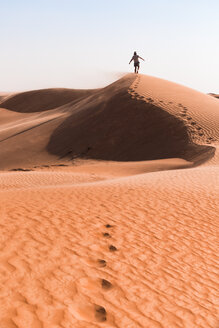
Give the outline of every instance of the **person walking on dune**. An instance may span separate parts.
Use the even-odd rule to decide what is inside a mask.
[[[145,61],[143,58],[137,55],[136,51],[135,51],[133,56],[129,63],[129,65],[132,61],[133,59],[134,63],[134,72],[137,73],[138,73],[140,66],[139,58],[140,59],[144,61]]]

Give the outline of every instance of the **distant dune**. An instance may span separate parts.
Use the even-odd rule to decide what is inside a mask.
[[[27,113],[44,111],[56,108],[84,97],[89,95],[95,93],[95,90],[78,90],[64,89],[60,88],[58,89],[48,89],[36,90],[20,93],[15,94],[5,100],[4,97],[1,103],[1,107],[18,112]]]
[[[6,98],[11,96],[13,93],[10,93],[0,92],[0,102],[3,102],[1,101],[6,100]]]
[[[216,98],[168,81],[148,76],[129,74],[105,88],[92,90],[48,89],[12,94],[0,94],[0,216],[1,220],[0,277],[0,328],[19,328],[96,328],[100,327],[135,328],[216,328],[218,324],[218,263],[217,248],[219,200],[219,102]]]
[[[208,94],[216,98],[219,98],[219,95],[217,94],[212,93]]]

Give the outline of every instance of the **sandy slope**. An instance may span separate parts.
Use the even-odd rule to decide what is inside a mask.
[[[217,94],[212,93],[208,94],[216,98],[219,98],[219,95]]]
[[[13,93],[0,92],[0,101],[1,103],[4,99],[5,100],[13,95]]]
[[[213,167],[151,173],[93,183],[80,184],[74,174],[68,173],[68,177],[56,172],[43,176],[39,172],[11,173],[7,178],[8,191],[1,195],[3,217],[1,221],[1,298],[0,323],[5,327],[52,327],[216,327],[217,305],[217,284],[216,219],[218,209],[218,168]],[[36,181],[46,184],[44,178],[50,187],[39,187]],[[21,189],[17,192],[17,187],[11,185],[19,180]],[[117,251],[109,250],[110,245],[116,246]],[[113,228],[106,228],[104,224],[111,224]],[[2,173],[1,180],[6,176],[10,173]]]
[[[219,119],[219,105],[216,99],[191,89],[174,83],[149,76],[141,76],[139,75],[130,88],[131,93],[134,97],[142,99],[148,103],[152,103],[157,106],[176,116],[184,122],[192,139],[200,143],[212,143],[212,141],[218,141],[219,127],[218,123]]]
[[[81,89],[76,90],[72,89],[57,88],[55,89],[44,89],[36,90],[20,93],[8,95],[1,100],[1,106],[4,108],[19,112],[29,113],[32,112],[43,111],[56,108],[84,97],[92,94],[96,92],[96,90],[79,90]]]
[[[0,223],[1,227],[0,274],[0,327],[39,328],[77,327],[160,328],[196,328],[217,327],[218,290],[217,223],[219,208],[219,171],[218,152],[219,126],[219,104],[217,99],[166,81],[140,75],[136,77],[131,74],[109,86],[79,97],[58,107],[44,108],[51,100],[44,98],[41,105],[38,97],[38,111],[32,110],[31,100],[22,93],[22,104],[28,103],[29,109],[21,111],[16,99],[10,98],[15,108],[1,108],[0,141],[1,160],[0,167],[6,171],[0,173]],[[9,171],[17,168],[32,170],[27,172]]]

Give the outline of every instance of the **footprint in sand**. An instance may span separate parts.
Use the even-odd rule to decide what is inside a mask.
[[[199,133],[199,136],[203,136],[204,134],[203,133]]]
[[[145,105],[145,100],[143,99],[139,99],[139,101],[140,103]]]
[[[107,228],[111,228],[114,227],[110,224],[106,224],[105,227]]]
[[[99,267],[106,267],[107,263],[106,261],[102,259],[99,259],[97,260]]]
[[[211,137],[208,137],[206,142],[208,143],[212,143],[213,141],[217,141]]]
[[[212,138],[208,138],[206,139],[206,143],[207,143],[211,144],[213,140]]]
[[[193,119],[191,117],[187,117],[188,122],[189,121]]]
[[[112,288],[113,286],[108,280],[104,279],[101,280],[101,285],[103,289],[108,290]]]
[[[31,169],[17,168],[16,169],[12,169],[9,171],[21,171],[25,172],[30,171],[34,171]]]
[[[108,233],[103,233],[103,236],[106,238],[111,238],[111,235]]]
[[[110,245],[109,248],[110,251],[113,252],[117,251],[117,249],[114,245]]]
[[[90,304],[86,297],[80,297],[76,295],[74,299],[74,302],[70,303],[68,308],[69,308],[70,313],[72,313],[76,319],[85,321],[89,323],[96,322],[103,322],[107,320],[107,313],[104,307],[100,305],[96,304]],[[86,327],[90,327],[92,325],[86,325]]]
[[[104,307],[97,305],[95,305],[95,318],[98,320],[96,321],[103,322],[107,320],[107,313]]]
[[[195,122],[191,122],[191,125],[195,126],[197,123]]]

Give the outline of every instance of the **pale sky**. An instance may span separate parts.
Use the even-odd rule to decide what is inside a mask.
[[[219,93],[219,42],[218,38],[219,28],[219,0],[145,0],[134,1],[126,0],[0,0],[0,10],[1,14],[0,25],[1,38],[0,59],[0,91],[17,91],[55,87],[78,88],[92,88],[104,86],[118,78],[121,74],[133,71],[133,65],[127,64],[135,51],[146,60],[141,65],[140,73],[158,77],[182,84],[203,92]]]

